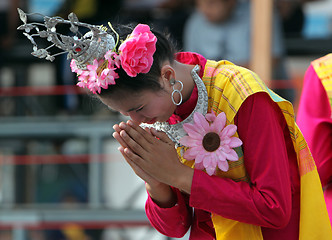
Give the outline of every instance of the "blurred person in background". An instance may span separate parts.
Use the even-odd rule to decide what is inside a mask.
[[[200,53],[210,59],[224,59],[250,69],[251,45],[251,16],[250,1],[242,0],[196,0],[196,9],[191,15],[186,23],[184,30],[184,50]],[[288,80],[289,76],[284,62],[285,50],[283,32],[278,12],[274,10],[273,15],[272,40],[272,63],[273,65],[272,80]],[[289,89],[276,90],[276,93],[292,102],[294,99],[294,92]]]
[[[1,0],[0,3],[0,42],[1,50],[7,49],[12,47],[13,46],[16,34],[16,30],[19,21],[17,13],[17,9],[19,6],[19,0]]]
[[[156,26],[156,28],[169,32],[174,40],[176,44],[177,48],[182,49],[183,47],[183,34],[185,23],[190,15],[192,8],[194,4],[194,0],[167,0],[158,5],[158,9],[153,16],[153,22]],[[158,14],[161,12],[162,14]]]
[[[172,39],[176,44],[178,48],[183,48],[183,35],[184,25],[191,12],[194,5],[194,0],[124,0],[123,8],[121,14],[121,18],[123,23],[137,22],[143,23],[152,24],[157,28],[166,31],[170,34]]]
[[[302,33],[305,22],[305,18],[304,7],[305,3],[309,2],[318,1],[322,1],[320,0],[276,0],[276,5],[280,14],[282,25],[283,31],[286,38],[291,37],[296,37],[300,38],[302,37]]]
[[[283,30],[285,37],[301,37],[305,19],[303,8],[303,3],[307,1],[308,0],[291,0],[293,1],[287,0],[279,0],[275,2],[277,3],[276,4],[282,20],[282,24]]]
[[[332,221],[332,53],[315,60],[311,63],[306,72],[303,83],[303,87],[298,110],[297,117],[297,123],[307,142],[316,163],[324,191],[325,198],[330,218]]]

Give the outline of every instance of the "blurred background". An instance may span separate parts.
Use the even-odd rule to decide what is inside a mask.
[[[117,150],[118,146],[112,138],[112,125],[125,119],[118,114],[110,111],[96,99],[75,86],[75,76],[71,73],[66,56],[58,57],[53,63],[31,56],[32,45],[16,28],[20,25],[16,8],[20,8],[27,12],[37,12],[51,16],[57,15],[66,18],[70,12],[75,12],[80,21],[96,24],[140,22],[153,25],[156,29],[170,33],[179,50],[198,52],[211,59],[225,59],[249,68],[254,68],[252,62],[254,51],[252,44],[256,34],[270,42],[269,59],[271,70],[261,78],[276,92],[293,103],[296,112],[304,74],[311,61],[332,52],[332,0],[271,0],[272,8],[269,16],[272,21],[268,31],[257,33],[251,21],[253,14],[259,17],[264,9],[253,7],[250,0],[170,0],[0,0],[0,204],[0,240],[137,240],[172,239],[161,235],[151,227],[144,213],[146,194],[144,183],[134,175]],[[258,65],[265,66],[266,62],[258,57]],[[34,22],[40,22],[41,18],[35,17]]]

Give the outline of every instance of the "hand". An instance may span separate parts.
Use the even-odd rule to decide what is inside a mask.
[[[174,193],[171,189],[170,186],[160,182],[148,174],[141,168],[129,157],[125,154],[124,149],[128,147],[126,143],[120,135],[121,129],[116,123],[113,127],[115,131],[112,136],[120,143],[121,147],[118,148],[122,154],[127,162],[132,168],[136,175],[146,182],[146,188],[149,193],[150,197],[161,207],[171,207],[175,205],[176,201],[176,197]],[[146,131],[151,134],[149,130]]]
[[[137,176],[139,177],[148,184],[150,185],[148,186],[157,186],[161,183],[152,177],[148,174],[135,163],[131,158],[126,155],[124,151],[128,146],[125,141],[124,141],[120,135],[120,133],[122,130],[117,123],[113,127],[113,129],[116,131],[113,133],[113,137],[118,141],[121,146],[118,149],[121,153],[127,162],[131,167]],[[122,121],[121,125],[125,124]]]
[[[190,168],[182,164],[179,160],[173,143],[164,132],[160,132],[152,128],[150,132],[144,130],[136,123],[130,120],[126,123],[121,123],[117,126],[115,126],[116,132],[113,136],[118,140],[122,147],[120,150],[127,160],[127,158],[137,175],[144,171],[144,177],[154,178],[158,181],[178,188],[188,193],[190,193],[191,184],[193,175],[193,170]]]

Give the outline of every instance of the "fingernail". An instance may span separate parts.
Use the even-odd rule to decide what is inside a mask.
[[[133,121],[129,120],[127,122],[128,125],[133,126],[134,125]]]
[[[124,129],[126,126],[127,125],[123,122],[122,121],[119,125],[120,127]]]

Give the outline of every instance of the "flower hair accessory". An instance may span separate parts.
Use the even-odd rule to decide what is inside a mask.
[[[243,142],[238,138],[233,136],[237,129],[236,125],[231,124],[226,126],[226,116],[224,112],[221,112],[217,117],[214,112],[207,113],[205,117],[200,113],[196,112],[194,115],[194,124],[188,123],[183,125],[184,130],[187,132],[188,136],[185,136],[180,139],[180,143],[188,148],[183,157],[188,160],[195,160],[195,168],[203,170],[205,168],[207,173],[211,176],[211,175],[215,174],[216,167],[225,172],[229,169],[228,161],[238,161],[238,156],[233,148],[241,146]]]
[[[19,15],[24,24],[18,27],[19,30],[25,30],[24,35],[30,40],[33,45],[33,50],[32,55],[52,61],[58,54],[68,53],[67,59],[72,59],[70,65],[72,71],[78,75],[78,86],[84,88],[88,88],[93,94],[100,93],[102,88],[106,89],[111,85],[115,85],[115,79],[120,78],[115,69],[122,67],[125,72],[131,77],[135,77],[140,73],[148,73],[153,63],[153,55],[156,49],[156,44],[157,38],[150,30],[149,25],[138,24],[130,35],[120,45],[117,52],[117,47],[119,43],[119,36],[109,22],[109,25],[117,39],[115,40],[112,34],[108,33],[106,27],[92,25],[80,22],[74,13],[68,14],[68,20],[58,17],[48,17],[37,13],[27,14],[18,8]],[[56,32],[56,28],[58,24],[66,24],[70,25],[70,30],[75,36],[63,35]],[[53,44],[44,49],[39,49],[33,37],[45,38]],[[44,23],[27,23],[27,17],[31,15],[41,15],[44,19]],[[64,51],[51,55],[49,49],[55,46]],[[80,33],[79,28],[88,28],[90,31],[84,35]],[[31,34],[32,29],[36,32]]]
[[[153,55],[156,50],[156,43],[157,39],[154,34],[152,34],[148,25],[140,24],[135,27],[135,28],[129,37],[120,45],[119,49],[119,53],[121,65],[124,70],[129,76],[134,77],[139,73],[148,73],[153,63]]]
[[[109,85],[115,85],[115,79],[119,78],[118,74],[114,71],[118,68],[122,67],[129,77],[135,77],[140,73],[148,73],[153,63],[153,55],[156,49],[156,43],[157,39],[154,34],[150,31],[150,27],[148,25],[138,24],[130,35],[119,47],[119,54],[115,51],[118,41],[113,49],[107,51],[102,60],[93,59],[93,64],[88,64],[85,70],[79,69],[76,64],[73,58],[70,66],[73,72],[77,73],[79,81],[77,85],[84,88],[87,88],[95,94],[96,92],[100,93],[101,88],[107,89]]]

